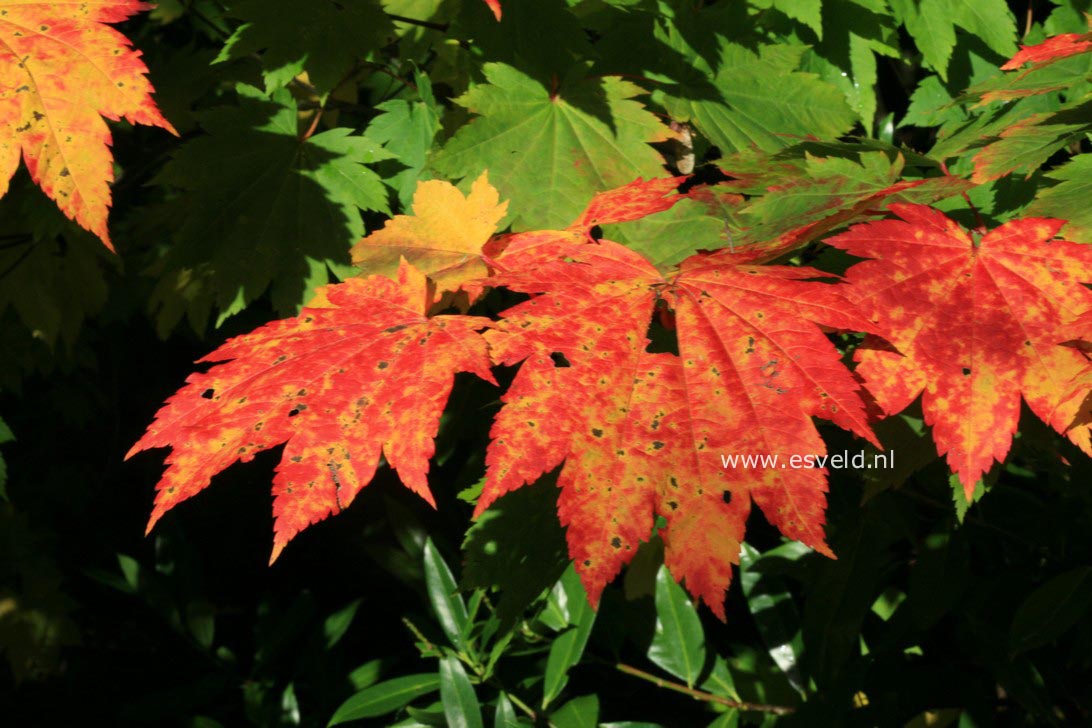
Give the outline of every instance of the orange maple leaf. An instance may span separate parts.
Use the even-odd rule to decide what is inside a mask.
[[[889,209],[903,219],[861,224],[825,242],[867,260],[847,270],[853,300],[894,349],[872,339],[856,350],[857,371],[886,414],[898,413],[922,394],[923,410],[938,449],[962,483],[969,499],[982,475],[1007,455],[1018,422],[1021,396],[1038,417],[1092,455],[1088,425],[1073,427],[1084,396],[1076,388],[1089,365],[1088,358],[1077,348],[1058,345],[1067,339],[1068,325],[1092,307],[1092,294],[1083,284],[1092,281],[1092,247],[1053,239],[1064,221],[1036,218],[1013,220],[985,234],[980,240],[943,214],[923,205],[893,204]]]
[[[109,184],[113,181],[110,131],[102,117],[114,120],[124,118],[133,123],[157,126],[176,133],[151,100],[152,87],[145,76],[147,69],[125,36],[109,27],[150,6],[136,0],[85,0],[59,3],[30,0],[3,0],[0,4],[0,195],[4,195],[22,157],[32,178],[68,217],[100,238],[108,248],[113,249],[106,226],[111,199]]]
[[[500,202],[498,191],[488,183],[487,174],[483,174],[473,183],[469,195],[464,196],[452,183],[436,180],[420,182],[414,195],[411,215],[398,215],[389,220],[383,228],[369,235],[356,244],[351,251],[352,262],[369,274],[395,275],[403,258],[434,281],[438,292],[457,290],[465,284],[485,277],[490,272],[482,255],[483,247],[490,239],[507,210],[507,202]]]
[[[1083,34],[1069,33],[1051,37],[1039,44],[1028,46],[1022,46],[1020,51],[1001,67],[1002,70],[1013,70],[1018,69],[1026,63],[1043,64],[1092,50],[1092,34]]]
[[[486,4],[490,9],[494,15],[497,21],[500,21],[502,17],[502,10],[500,0],[484,0]]]
[[[679,273],[667,279],[640,255],[613,242],[574,242],[572,234],[527,233],[511,243],[497,263],[506,269],[491,282],[537,296],[501,314],[502,320],[485,334],[496,362],[509,365],[523,361],[495,421],[487,457],[487,478],[475,512],[480,514],[501,495],[529,483],[562,463],[558,508],[572,555],[592,603],[651,533],[655,515],[664,517],[665,560],[673,575],[723,619],[723,597],[737,559],[752,498],[783,533],[830,555],[823,532],[826,470],[726,469],[720,456],[759,452],[788,460],[792,454],[827,452],[810,418],[821,416],[874,441],[856,383],[818,324],[865,331],[869,327],[834,285],[806,280],[825,275],[813,269],[709,263],[703,254],[685,261]],[[676,312],[680,355],[648,353],[646,333],[659,299],[671,302]]]
[[[270,324],[230,340],[200,361],[228,361],[189,377],[186,385],[168,400],[145,435],[126,456],[154,447],[172,447],[158,490],[148,530],[171,508],[208,487],[211,478],[237,461],[249,461],[256,453],[286,443],[273,485],[275,529],[271,563],[297,532],[348,506],[359,491],[373,479],[381,453],[406,486],[434,505],[426,479],[440,417],[457,372],[471,372],[493,383],[485,341],[476,331],[490,323],[486,319],[464,316],[426,317],[433,295],[425,275],[403,261],[395,281],[379,275],[324,287],[320,307],[306,307],[299,316]]]

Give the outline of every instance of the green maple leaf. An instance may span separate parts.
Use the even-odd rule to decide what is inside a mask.
[[[901,21],[921,52],[924,65],[937,72],[941,79],[947,80],[948,65],[957,42],[956,26],[976,37],[996,53],[1007,58],[1016,52],[1017,24],[1005,0],[891,0],[891,6],[897,18]]]
[[[1087,202],[1092,196],[1092,154],[1083,154],[1073,158],[1064,165],[1047,173],[1048,178],[1060,181],[1060,184],[1040,192],[1036,199],[1026,212],[1030,215],[1039,215],[1069,220],[1061,233],[1066,239],[1078,242],[1092,243],[1092,209]]]
[[[872,128],[877,109],[876,88],[878,77],[877,54],[898,59],[901,54],[895,21],[883,0],[828,0],[823,19],[824,33],[818,33],[819,42],[815,46],[813,52],[805,55],[802,69],[818,73],[823,80],[836,86],[845,94],[847,101],[867,130]]]
[[[327,94],[343,79],[355,62],[393,36],[394,28],[378,0],[356,0],[352,3],[341,3],[325,0],[302,2],[295,0],[240,0],[231,4],[231,14],[245,21],[229,38],[216,60],[222,61],[240,58],[261,52],[267,92],[283,86],[306,70],[310,81],[320,94]]]
[[[119,268],[118,258],[108,251],[91,235],[67,219],[47,197],[27,183],[28,178],[22,178],[12,193],[0,200],[0,218],[6,222],[0,240],[0,315],[11,307],[33,339],[44,342],[52,351],[59,342],[69,349],[74,345],[85,320],[102,309],[109,293],[106,270]]]
[[[459,129],[432,161],[432,167],[444,177],[476,179],[486,169],[490,180],[511,203],[517,228],[564,227],[582,211],[586,202],[594,193],[628,183],[637,178],[663,175],[663,158],[647,143],[667,140],[671,131],[633,98],[643,92],[638,86],[618,78],[568,78],[554,91],[513,67],[495,62],[482,66],[488,83],[475,86],[456,101],[479,116]]]
[[[720,41],[715,70],[691,47],[677,28],[670,26],[665,30],[665,43],[679,53],[675,58],[684,62],[673,74],[676,84],[667,84],[653,96],[675,120],[691,122],[709,141],[726,153],[757,147],[767,151],[774,151],[807,138],[835,138],[851,130],[855,117],[842,92],[816,75],[797,71],[806,48],[802,46],[764,46],[756,53],[740,45]]]
[[[157,179],[181,192],[168,211],[175,227],[174,242],[162,262],[162,279],[153,300],[161,309],[159,330],[169,329],[185,311],[196,328],[202,328],[209,308],[219,309],[221,322],[271,287],[274,308],[282,314],[295,314],[314,289],[330,281],[330,272],[348,273],[349,248],[365,233],[360,210],[388,211],[386,192],[378,176],[363,165],[391,157],[379,144],[346,128],[336,128],[302,139],[297,129],[297,105],[286,89],[275,92],[271,100],[252,87],[239,86],[239,105],[202,114],[201,123],[207,134],[184,144]]]
[[[389,162],[384,164],[402,165],[401,171],[384,174],[384,182],[395,190],[403,207],[408,206],[412,199],[417,183],[429,179],[424,171],[429,153],[432,149],[436,135],[441,127],[441,110],[435,99],[428,76],[420,72],[414,72],[415,98],[394,99],[378,104],[375,108],[381,112],[367,127],[366,136],[382,145],[397,158],[397,163]]]

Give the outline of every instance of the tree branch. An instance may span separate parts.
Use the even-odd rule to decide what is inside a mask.
[[[795,712],[795,708],[788,706],[782,706],[736,701],[703,691],[694,689],[682,684],[667,680],[624,663],[616,663],[615,668],[626,674],[651,682],[659,687],[664,688],[685,694],[697,700],[714,703],[741,710],[770,713],[778,715],[785,715]]]

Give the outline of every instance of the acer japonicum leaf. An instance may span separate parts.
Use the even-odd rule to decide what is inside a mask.
[[[726,218],[733,244],[723,246],[720,254],[733,261],[766,262],[804,246],[851,221],[879,213],[885,203],[892,201],[929,203],[962,192],[971,186],[968,182],[948,175],[919,179],[904,179],[906,161],[902,153],[894,149],[871,149],[863,145],[814,145],[815,152],[826,151],[832,156],[818,156],[805,144],[774,155],[753,151],[740,153],[721,161],[720,167],[734,179],[713,187],[694,187],[687,195],[715,209]],[[749,195],[747,202],[724,204],[731,192]]]
[[[1092,51],[1092,34],[1082,34],[1070,33],[1054,36],[1036,45],[1024,46],[1007,62],[1001,66],[1001,70],[1011,70],[1018,69],[1029,63],[1042,65],[1059,59],[1086,52]]]
[[[489,323],[486,319],[463,316],[426,317],[434,295],[425,275],[403,262],[394,280],[379,275],[324,287],[315,302],[296,317],[274,322],[229,341],[200,361],[226,362],[190,376],[185,386],[169,399],[143,437],[128,454],[155,447],[172,447],[148,526],[149,530],[171,508],[208,487],[211,478],[237,461],[249,461],[259,452],[282,444],[286,446],[273,483],[275,527],[272,561],[297,532],[347,507],[374,476],[381,454],[407,487],[433,505],[426,478],[440,417],[457,372],[471,372],[493,383],[485,341],[476,331]]]
[[[371,233],[352,248],[352,262],[365,271],[394,277],[403,258],[426,275],[436,284],[438,292],[457,290],[465,284],[488,276],[489,270],[482,256],[483,249],[507,211],[507,202],[500,202],[497,190],[490,185],[485,173],[473,183],[469,194],[465,195],[448,182],[433,180],[419,183],[413,198],[412,215],[398,215],[390,219],[382,229]]]
[[[120,22],[150,6],[136,0],[87,0],[78,3],[36,2],[0,2],[0,195],[5,193],[22,157],[32,178],[69,218],[96,235],[108,248],[113,249],[106,227],[111,199],[109,184],[114,179],[110,132],[103,118],[160,127],[176,133],[154,104],[140,52],[133,50],[127,38],[107,24]]]
[[[921,394],[925,420],[932,428],[936,448],[959,478],[969,499],[982,475],[1007,455],[1018,424],[1021,396],[1038,417],[1092,455],[1088,426],[1078,420],[1087,389],[1079,385],[1089,366],[1088,357],[1077,347],[1059,345],[1073,336],[1067,326],[1092,307],[1092,293],[1083,285],[1092,280],[1092,247],[1052,239],[1064,222],[1041,218],[1015,219],[978,238],[941,213],[926,206],[897,204],[889,208],[902,219],[860,224],[826,242],[865,260],[846,272],[852,299],[890,345],[869,339],[856,351],[857,373],[887,416],[903,410]]]
[[[821,416],[873,441],[857,384],[818,325],[860,330],[870,328],[833,284],[807,280],[825,275],[813,269],[706,263],[706,256],[691,257],[672,278],[666,278],[640,255],[610,241],[583,242],[571,233],[515,235],[497,262],[503,270],[490,282],[536,296],[502,313],[500,321],[486,335],[495,362],[511,365],[523,361],[496,418],[487,455],[487,475],[477,514],[505,493],[525,485],[561,464],[558,507],[572,556],[592,602],[652,532],[655,515],[664,516],[665,559],[672,574],[723,619],[723,600],[739,550],[752,498],[782,532],[830,555],[823,533],[826,471],[724,469],[721,454],[826,452],[810,417]],[[646,333],[659,298],[675,307],[680,355],[648,353]],[[559,366],[550,355],[561,354],[568,366]]]

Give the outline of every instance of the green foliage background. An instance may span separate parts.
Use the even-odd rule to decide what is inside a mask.
[[[550,479],[506,497],[472,526],[469,519],[497,391],[466,380],[445,415],[432,482],[440,508],[433,512],[382,473],[348,512],[306,532],[269,568],[271,454],[222,475],[214,488],[175,510],[148,539],[142,534],[160,464],[148,455],[123,465],[122,456],[198,358],[227,337],[296,311],[318,285],[350,275],[348,247],[407,206],[419,180],[473,181],[483,169],[510,204],[506,224],[518,230],[567,224],[597,190],[695,167],[699,180],[716,181],[719,167],[754,181],[745,205],[723,209],[685,203],[658,218],[607,232],[667,266],[700,249],[767,241],[838,210],[852,213],[815,230],[813,238],[866,211],[869,193],[901,179],[931,179],[916,193],[969,225],[997,223],[1027,213],[1069,218],[1068,238],[1092,244],[1091,53],[1073,57],[1028,80],[1051,92],[980,106],[976,92],[1014,87],[998,67],[1019,48],[1058,33],[1086,33],[1090,0],[505,0],[500,24],[480,0],[166,0],[121,28],[145,54],[161,108],[182,136],[115,124],[116,183],[110,225],[118,257],[62,217],[21,171],[0,204],[0,712],[11,725],[319,726],[350,720],[379,725],[804,725],[1076,725],[1092,717],[1092,463],[1031,416],[1025,418],[1007,465],[995,468],[970,505],[951,484],[918,415],[903,414],[878,428],[900,460],[897,470],[832,476],[828,531],[837,562],[783,540],[755,513],[724,625],[694,606],[664,570],[655,538],[592,612],[567,562]],[[833,428],[824,431],[832,451],[858,447]],[[806,248],[795,257],[840,265],[832,253]],[[977,184],[950,186],[941,169]]]

